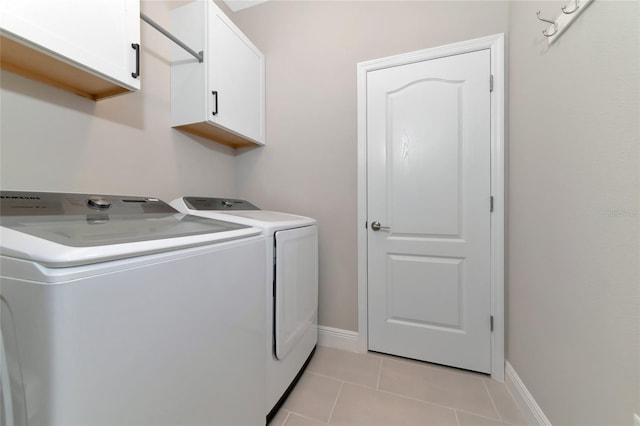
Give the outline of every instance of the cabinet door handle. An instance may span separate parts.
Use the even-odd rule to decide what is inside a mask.
[[[140,75],[140,45],[137,43],[132,43],[131,46],[135,51],[136,53],[136,71],[131,73],[132,77],[137,79]]]
[[[214,110],[212,113],[212,115],[217,115],[218,113],[218,91],[212,91],[212,94],[215,98],[214,106]]]

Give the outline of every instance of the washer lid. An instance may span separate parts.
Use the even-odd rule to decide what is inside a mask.
[[[229,240],[259,234],[260,230],[244,225],[181,214],[165,203],[155,198],[73,194],[9,192],[4,191],[0,193],[0,254],[36,261],[49,266],[65,266],[85,264],[101,261]]]

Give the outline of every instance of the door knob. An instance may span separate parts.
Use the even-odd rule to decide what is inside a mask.
[[[371,229],[375,231],[378,231],[382,229],[384,230],[388,230],[390,229],[389,227],[381,226],[381,224],[377,221],[375,221],[371,223]]]

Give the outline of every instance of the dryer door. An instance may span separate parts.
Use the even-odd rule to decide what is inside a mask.
[[[275,355],[277,359],[283,359],[301,338],[308,333],[317,334],[318,276],[318,246],[317,225],[302,227],[275,232],[275,294],[274,309]]]

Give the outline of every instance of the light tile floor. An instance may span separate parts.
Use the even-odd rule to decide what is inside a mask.
[[[448,426],[489,426],[526,425],[524,418],[504,384],[493,380],[486,375],[375,353],[359,354],[318,346],[315,355],[295,388],[269,426],[312,426],[323,425],[378,426],[421,425]]]

